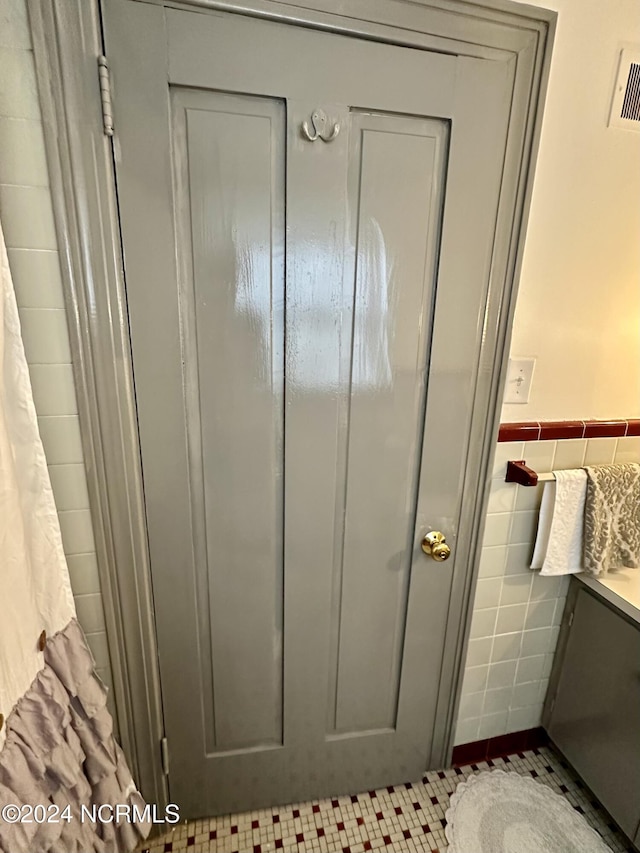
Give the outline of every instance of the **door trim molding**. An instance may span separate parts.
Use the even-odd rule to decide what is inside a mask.
[[[63,277],[80,418],[121,741],[145,798],[163,807],[169,797],[159,747],[164,733],[134,388],[113,164],[117,151],[117,92],[114,101],[114,144],[103,132],[97,61],[103,50],[98,0],[27,0],[29,11]],[[340,0],[128,0],[196,11],[220,10],[394,43],[515,63],[515,81],[484,327],[467,461],[457,554],[466,556],[466,569],[453,578],[430,766],[443,765],[450,760],[487,499],[485,486],[498,433],[501,400],[538,145],[557,13],[507,0],[483,0],[482,5],[462,0],[351,0],[348,17]]]
[[[97,60],[102,51],[98,5],[90,0],[27,0],[40,98],[78,406],[107,635],[120,740],[135,778],[148,800],[164,807],[169,796],[161,761],[161,739],[164,733],[147,543],[140,459],[113,165],[110,138],[104,135]]]

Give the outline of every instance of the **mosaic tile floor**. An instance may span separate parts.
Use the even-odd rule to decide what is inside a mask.
[[[444,816],[451,795],[460,781],[477,771],[498,768],[530,775],[565,796],[599,834],[614,853],[634,850],[618,831],[607,814],[554,750],[547,747],[449,770],[427,772],[421,782],[349,796],[185,823],[168,833],[149,840],[140,849],[153,853],[268,853],[275,850],[284,853],[356,853],[380,850],[434,853],[445,851]]]

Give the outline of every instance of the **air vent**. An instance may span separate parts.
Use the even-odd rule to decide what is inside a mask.
[[[621,52],[620,61],[609,121],[609,126],[634,130],[640,132],[640,50],[630,50],[626,49]]]

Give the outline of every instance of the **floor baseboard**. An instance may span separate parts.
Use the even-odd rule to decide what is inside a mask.
[[[452,757],[452,766],[464,765],[545,746],[549,743],[549,737],[543,727],[535,728],[498,736],[460,745],[454,747]]]

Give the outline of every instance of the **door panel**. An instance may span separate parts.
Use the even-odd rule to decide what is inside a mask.
[[[343,494],[343,520],[336,536],[342,547],[335,573],[342,594],[337,597],[338,649],[334,728],[337,733],[395,727],[416,505],[419,455],[422,442],[434,276],[443,185],[446,125],[417,118],[355,114],[351,122],[350,201],[356,262],[348,400],[344,428],[346,469],[338,481],[337,507]]]
[[[421,776],[429,760],[451,583],[456,564],[455,545],[510,106],[513,68],[228,14],[177,10],[126,0],[105,3],[105,36],[118,97],[117,176],[165,719],[171,757],[170,792],[184,816],[219,813],[394,784]],[[420,538],[433,528],[444,531],[454,553],[447,564],[432,563],[420,552]],[[309,141],[300,129],[321,108],[339,131],[331,141]]]
[[[199,602],[198,624],[201,647],[200,663],[208,750],[231,750],[282,742],[283,439],[284,368],[284,205],[285,109],[280,101],[178,90],[173,92],[175,197],[176,211],[182,214],[176,243],[182,273],[181,305],[185,408],[188,435],[193,537]]]

